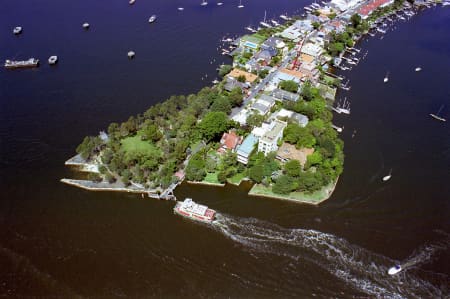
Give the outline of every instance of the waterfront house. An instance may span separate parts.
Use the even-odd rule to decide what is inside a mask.
[[[284,130],[287,125],[287,123],[279,120],[274,120],[270,125],[270,130],[265,133],[259,140],[258,145],[258,151],[263,152],[265,156],[271,152],[279,150],[278,149],[278,144],[282,139]]]
[[[312,24],[311,20],[306,19],[304,20],[297,20],[292,26],[302,33],[304,34],[313,30],[314,28]]]
[[[245,35],[240,39],[239,44],[240,47],[247,51],[254,52],[258,51],[262,43],[264,42],[264,38],[258,35],[254,34],[252,35]]]
[[[280,82],[285,81],[293,81],[299,84],[300,84],[300,78],[297,76],[288,72],[286,69],[280,69],[280,70],[276,72],[268,84],[266,90],[271,91],[277,88],[278,88]]]
[[[359,8],[358,13],[361,17],[363,19],[367,19],[370,14],[375,10],[380,7],[384,7],[389,5],[393,3],[395,1],[393,0],[373,0],[364,5]]]
[[[320,95],[327,100],[334,101],[337,90],[337,88],[335,87],[331,87],[327,85],[322,83],[318,83],[317,87],[318,87]]]
[[[309,120],[309,118],[303,114],[297,113],[293,111],[282,108],[282,109],[271,115],[270,119],[272,120],[276,119],[284,121],[289,120],[293,122],[298,124],[299,126],[304,127],[308,124]]]
[[[237,156],[237,161],[246,165],[248,164],[248,160],[250,155],[253,151],[255,147],[255,146],[258,142],[258,137],[252,134],[249,134],[240,145],[239,144],[236,150]]]
[[[270,62],[273,56],[277,55],[276,54],[276,50],[275,52],[270,52],[269,50],[263,50],[259,52],[255,55],[255,58],[257,62],[261,62],[264,65],[268,65]],[[272,54],[274,53],[274,55]]]
[[[250,87],[250,85],[249,84],[240,82],[236,79],[232,77],[227,77],[225,82],[224,87],[225,90],[230,92],[234,89],[237,88],[241,89],[241,91]]]
[[[291,26],[287,28],[282,32],[280,34],[281,37],[286,39],[291,40],[295,42],[299,42],[301,37],[302,37],[302,34],[299,29],[292,25],[293,26]]]
[[[228,133],[224,133],[220,141],[220,146],[218,150],[219,153],[225,153],[226,151],[230,151],[234,152],[237,146],[242,143],[242,141],[243,137],[237,135],[235,131],[231,129]]]
[[[299,68],[299,71],[304,75],[303,80],[308,79],[306,80],[314,81],[318,78],[319,74],[315,61],[308,62],[304,61],[306,62],[302,62]]]
[[[299,100],[299,95],[295,93],[290,92],[280,89],[274,89],[271,94],[273,98],[274,98],[279,101],[291,101],[295,102]]]
[[[278,49],[285,47],[285,43],[282,40],[282,39],[275,37],[269,37],[261,46],[261,50],[264,50],[269,52],[272,57],[276,55],[277,55]]]
[[[329,4],[331,7],[341,12],[344,11],[349,10],[349,9],[354,7],[363,1],[364,0],[331,0],[331,2]]]
[[[307,160],[307,157],[313,153],[314,153],[314,148],[307,148],[297,149],[296,146],[288,143],[284,142],[277,151],[277,153],[276,158],[282,162],[286,162],[292,160],[298,160],[303,168]]]

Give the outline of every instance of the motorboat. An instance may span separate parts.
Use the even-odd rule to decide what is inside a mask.
[[[58,59],[59,58],[55,55],[53,55],[48,58],[48,63],[51,65],[53,65],[57,63]]]
[[[23,28],[19,26],[18,26],[13,29],[13,33],[16,35],[20,35],[18,34],[22,33]]]
[[[157,18],[157,16],[156,15],[152,15],[149,19],[149,21],[147,22],[151,23],[155,22]]]
[[[183,7],[179,7],[177,8],[179,11],[183,11],[185,9]]]
[[[203,0],[201,4],[199,5],[204,6],[208,5],[208,2],[205,0]]]
[[[242,0],[240,0],[238,7],[238,8],[242,8],[245,6],[243,5],[242,4]]]
[[[133,57],[134,59],[135,53],[134,51],[133,51],[129,51],[127,54],[128,58],[132,59]]]
[[[84,23],[83,23],[82,27],[87,30],[88,28],[89,30],[90,24],[86,22]]]
[[[389,76],[389,72],[388,71],[385,77],[384,76],[383,82],[386,83],[389,81],[389,77],[387,76]]]
[[[398,264],[394,266],[389,269],[388,272],[389,275],[394,275],[400,272],[401,270],[402,272],[402,268],[401,265]]]
[[[383,181],[387,181],[391,179],[392,175],[392,169],[388,172],[390,173],[382,178]]]
[[[420,67],[416,67],[415,70],[417,72],[421,71],[423,69]]]

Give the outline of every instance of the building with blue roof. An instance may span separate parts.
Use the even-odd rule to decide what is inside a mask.
[[[258,137],[252,134],[249,134],[244,140],[237,148],[236,152],[237,154],[237,158],[238,162],[245,164],[245,165],[248,164],[248,160],[250,155],[254,149],[256,144],[258,143]]]

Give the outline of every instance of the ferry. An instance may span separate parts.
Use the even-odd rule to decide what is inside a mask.
[[[157,17],[156,15],[152,15],[149,19],[149,23],[152,23],[156,21]]]
[[[190,219],[206,223],[211,223],[215,217],[216,211],[208,208],[207,206],[198,204],[194,202],[191,198],[185,198],[184,202],[178,202],[174,208],[174,213],[175,213]]]
[[[39,64],[39,60],[34,58],[30,58],[30,59],[23,61],[16,61],[6,60],[4,66],[5,68],[9,69],[24,68],[28,68],[37,67]]]

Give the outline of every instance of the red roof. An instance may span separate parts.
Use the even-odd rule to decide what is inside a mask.
[[[363,6],[359,9],[359,14],[362,15],[366,16],[368,15],[377,8],[387,3],[393,1],[391,0],[374,0],[369,3]]]
[[[234,150],[242,141],[242,137],[237,135],[236,134],[234,131],[230,131],[229,133],[224,133],[220,141],[221,147],[220,149],[227,150]]]

